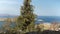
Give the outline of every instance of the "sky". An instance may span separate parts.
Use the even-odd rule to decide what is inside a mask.
[[[32,0],[31,4],[34,6],[34,13],[39,16],[60,16],[60,0]],[[20,8],[23,4],[23,0],[0,0],[0,14],[5,14],[16,15],[20,15]]]

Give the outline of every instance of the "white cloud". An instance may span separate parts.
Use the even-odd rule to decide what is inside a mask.
[[[13,8],[0,8],[0,14],[8,14],[19,15],[20,14],[19,9]]]
[[[1,9],[0,7],[0,11],[2,11],[9,10],[7,11],[12,10],[17,10],[19,8],[9,7],[2,7]]]
[[[18,2],[16,1],[0,1],[0,4],[18,4]]]

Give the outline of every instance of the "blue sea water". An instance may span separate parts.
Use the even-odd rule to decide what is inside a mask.
[[[37,18],[40,19],[41,19],[48,22],[56,21],[60,21],[60,17],[54,16],[41,16]]]
[[[2,21],[0,21],[0,26],[1,28],[3,24],[6,24]]]
[[[42,19],[47,22],[59,21],[60,23],[60,16],[42,16],[37,18]]]
[[[3,27],[3,25],[7,24],[9,24],[3,21],[0,21],[0,29],[4,28]],[[14,28],[16,26],[14,22],[10,22],[12,23],[8,26]]]
[[[41,22],[37,20],[43,20],[45,22],[50,22],[48,23],[56,22],[60,22],[60,16],[38,16],[36,22],[36,23],[40,23]]]

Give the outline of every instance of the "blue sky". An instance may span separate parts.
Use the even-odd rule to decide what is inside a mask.
[[[32,0],[32,4],[34,7],[34,13],[40,16],[60,16],[60,0]],[[15,15],[19,15],[20,13],[20,8],[23,4],[23,0],[0,0],[0,14],[8,14]]]

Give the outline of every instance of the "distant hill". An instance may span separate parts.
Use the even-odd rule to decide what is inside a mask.
[[[0,18],[11,18],[18,17],[18,15],[10,15],[4,14],[0,14]]]

